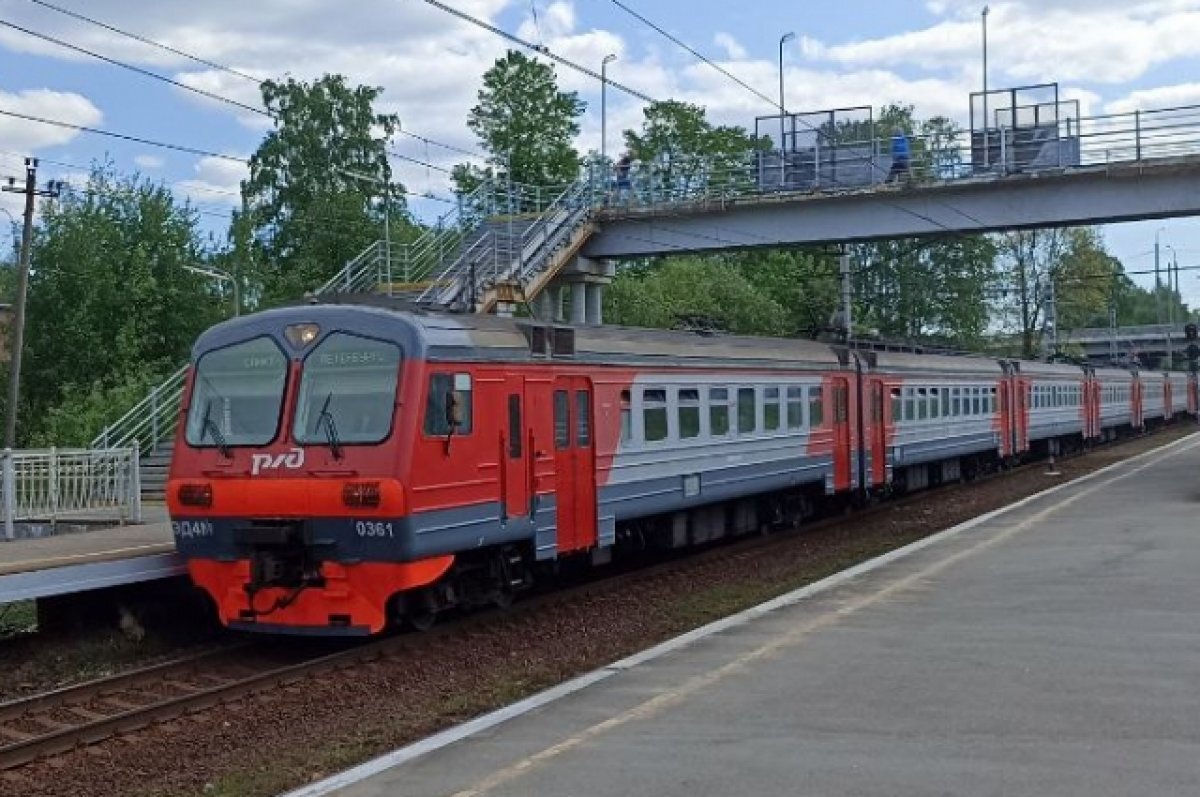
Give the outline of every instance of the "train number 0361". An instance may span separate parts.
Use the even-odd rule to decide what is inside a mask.
[[[393,524],[389,522],[355,521],[355,528],[359,537],[394,537]]]

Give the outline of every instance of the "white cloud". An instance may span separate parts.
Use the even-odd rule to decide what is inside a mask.
[[[725,32],[718,32],[714,37],[714,43],[724,51],[730,60],[744,60],[748,58],[748,53],[744,46],[739,43],[733,35]]]
[[[1137,110],[1157,109],[1200,104],[1200,83],[1192,82],[1134,91],[1105,105],[1105,111],[1112,114],[1127,113]]]
[[[165,158],[156,155],[142,154],[134,157],[134,161],[137,166],[146,170],[157,170],[162,168],[165,164]]]
[[[103,120],[103,114],[91,101],[79,94],[53,91],[46,89],[25,90],[15,94],[0,90],[0,109],[35,117],[48,118],[77,125],[96,126]],[[68,143],[78,136],[79,132],[68,128],[52,126],[0,114],[0,138],[5,148],[33,154],[41,149]]]
[[[234,206],[240,203],[240,182],[248,176],[248,165],[221,158],[203,157],[197,161],[193,168],[194,177],[175,183],[174,190],[198,203]]]

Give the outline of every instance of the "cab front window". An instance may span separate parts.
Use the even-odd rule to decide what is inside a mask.
[[[195,369],[185,437],[188,444],[195,447],[255,446],[270,443],[277,435],[287,373],[287,358],[273,340],[261,337],[204,353],[198,360]]]
[[[345,333],[331,333],[306,357],[298,394],[293,437],[300,444],[369,444],[381,442],[391,433],[402,352],[395,344]]]

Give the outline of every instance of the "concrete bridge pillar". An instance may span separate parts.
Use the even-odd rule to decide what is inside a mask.
[[[594,260],[578,256],[563,272],[563,278],[571,287],[571,312],[570,323],[578,325],[603,325],[603,297],[605,288],[611,283],[615,273],[615,264],[609,261]]]

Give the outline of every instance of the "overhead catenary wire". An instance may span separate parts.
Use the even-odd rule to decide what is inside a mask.
[[[216,70],[262,86],[265,80],[256,76],[155,40],[44,0],[29,0],[34,4],[85,23]],[[402,135],[471,157],[483,158],[483,154],[427,137],[402,127],[398,132]]]
[[[611,79],[588,67],[581,65],[553,52],[546,46],[530,42],[458,9],[436,0],[423,0],[428,4],[527,49],[540,54],[575,71],[606,83],[616,89],[648,103],[657,102],[651,96]]]

